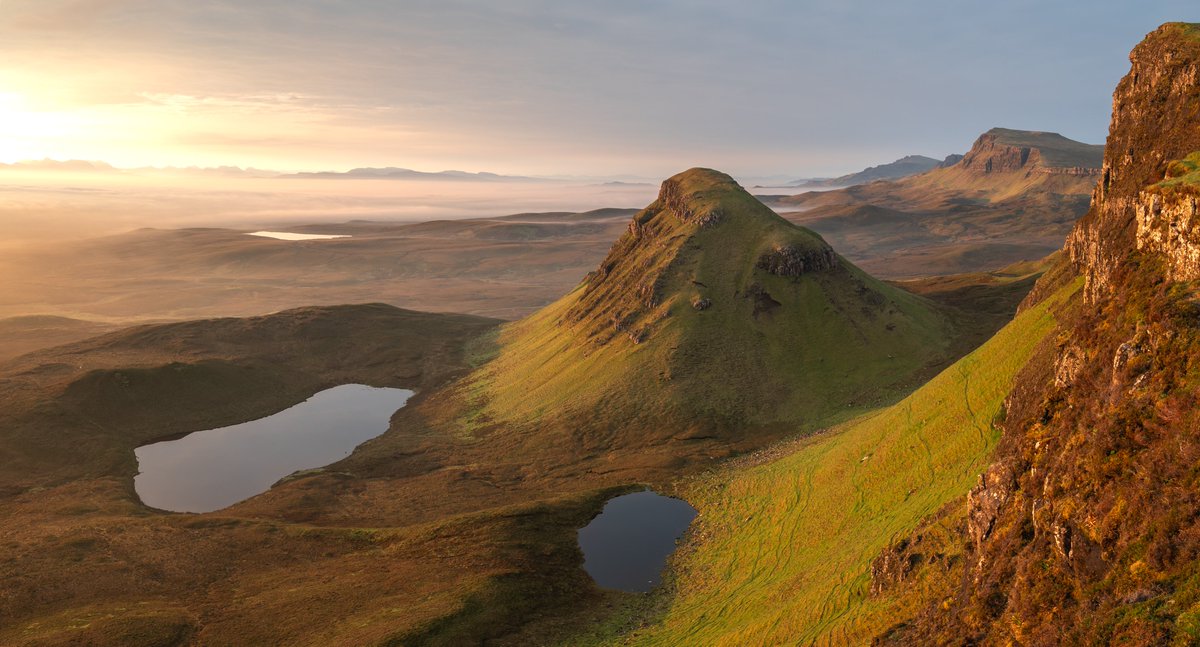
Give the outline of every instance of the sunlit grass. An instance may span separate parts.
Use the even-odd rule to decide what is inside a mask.
[[[968,491],[985,465],[1000,433],[993,424],[1016,375],[1055,326],[1054,310],[1074,295],[1079,285],[1072,285],[1019,317],[978,350],[965,357],[904,400],[870,417],[818,436],[793,453],[774,462],[701,480],[687,488],[687,499],[702,511],[695,530],[699,541],[681,556],[677,571],[678,594],[660,620],[626,639],[637,645],[863,644],[888,627],[895,616],[897,601],[869,596],[869,564],[890,542],[910,532],[924,518]]]

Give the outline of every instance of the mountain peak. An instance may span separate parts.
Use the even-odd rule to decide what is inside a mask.
[[[752,196],[729,175],[712,169],[696,167],[672,176],[663,182],[656,202],[642,212],[647,218],[635,218],[631,226],[631,232],[660,212],[669,213],[684,223],[707,227],[719,224],[729,215],[765,218],[771,220],[782,220],[772,211]],[[661,208],[653,209],[656,205]]]
[[[696,167],[672,176],[662,183],[657,201],[683,222],[704,226],[711,226],[720,222],[726,210],[732,205],[723,204],[732,201],[740,201],[743,195],[750,196],[731,176],[716,170]]]
[[[753,268],[778,276],[798,277],[809,273],[831,270],[840,264],[837,256],[819,235],[788,222],[766,207],[726,174],[711,169],[693,168],[663,181],[658,199],[633,217],[626,233],[618,239],[598,269],[587,276],[580,297],[566,315],[573,322],[589,322],[589,337],[604,344],[622,332],[636,344],[645,340],[669,314],[671,304],[684,298],[701,310],[738,295],[747,285],[728,285],[730,296],[723,290],[709,289],[710,280],[700,280],[697,268],[716,256],[745,257]]]

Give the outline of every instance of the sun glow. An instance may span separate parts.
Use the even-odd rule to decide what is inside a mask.
[[[24,95],[11,92],[0,92],[0,149],[0,161],[11,162],[57,155],[55,144],[80,135],[86,131],[87,124],[76,115],[66,112],[37,110]]]

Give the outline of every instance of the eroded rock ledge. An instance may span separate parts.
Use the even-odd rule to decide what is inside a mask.
[[[1200,197],[1193,195],[1165,195],[1148,191],[1142,193],[1135,209],[1137,226],[1136,241],[1139,250],[1157,253],[1165,259],[1164,271],[1170,280],[1185,281],[1200,279]]]
[[[682,221],[688,223],[695,224],[701,227],[710,227],[720,223],[723,217],[722,213],[718,208],[706,211],[694,211],[689,204],[688,196],[683,195],[679,183],[672,179],[668,179],[662,183],[659,196],[661,203]]]
[[[762,255],[757,262],[757,267],[775,275],[790,277],[799,277],[807,273],[824,271],[832,269],[838,265],[837,256],[830,246],[824,245],[817,247],[803,247],[792,245],[776,246],[773,250]]]

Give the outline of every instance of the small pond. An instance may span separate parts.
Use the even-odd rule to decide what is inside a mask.
[[[585,558],[584,568],[597,584],[603,587],[632,592],[647,592],[658,585],[667,559],[676,547],[676,543],[698,512],[686,502],[647,490],[616,497],[607,502],[601,513],[579,532],[578,541]]]
[[[142,446],[135,450],[139,468],[135,481],[136,492],[145,504],[160,509],[182,512],[206,512],[220,509],[265,491],[278,480],[296,471],[324,466],[348,455],[356,446],[387,431],[392,414],[405,405],[413,391],[351,384],[321,391],[302,403],[268,417],[236,425],[192,433],[181,438]]]

